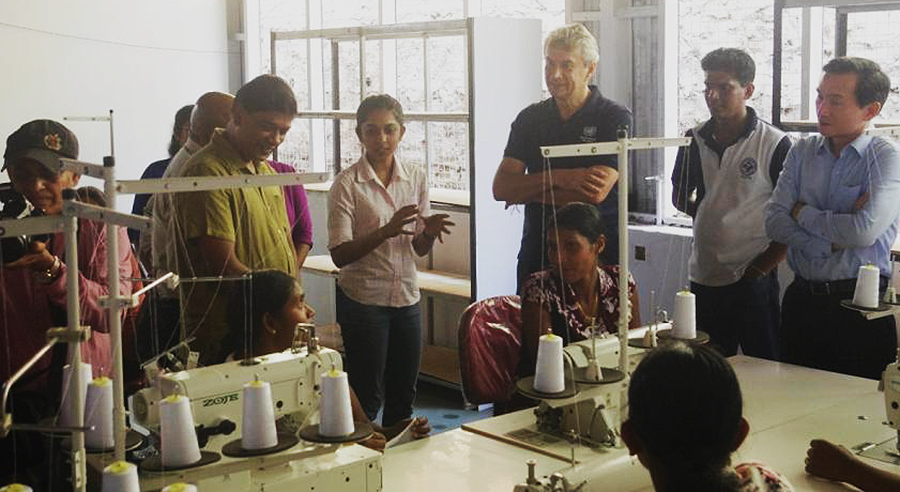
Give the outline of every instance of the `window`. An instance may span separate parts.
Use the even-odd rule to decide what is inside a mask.
[[[898,46],[896,28],[900,19],[900,2],[872,6],[863,1],[839,1],[776,0],[745,0],[736,4],[701,0],[678,0],[678,71],[677,110],[679,135],[709,117],[703,95],[704,76],[699,62],[707,52],[718,47],[740,47],[747,50],[756,63],[755,92],[749,103],[762,118],[791,131],[815,131],[815,96],[823,65],[838,53],[863,56],[879,63],[892,80],[891,93],[879,119],[888,122],[900,122],[900,59],[896,55]],[[664,222],[690,224],[690,218],[676,212],[671,203],[671,175],[675,159],[667,159],[664,166],[663,183],[657,203],[662,205]],[[780,14],[782,29],[776,32],[776,19]],[[838,43],[845,39],[846,49],[842,52]],[[773,38],[778,35],[782,38],[773,44]],[[808,6],[817,3],[821,6]]]
[[[355,132],[355,111],[363,96],[383,92],[395,96],[403,105],[407,118],[407,130],[397,154],[404,162],[428,167],[431,187],[467,191],[469,183],[468,160],[469,146],[467,51],[464,19],[469,16],[537,17],[543,18],[545,31],[564,23],[564,0],[534,0],[516,5],[499,0],[437,0],[426,2],[414,0],[344,0],[337,2],[322,0],[247,0],[247,19],[256,29],[248,29],[248,39],[257,39],[258,54],[248,56],[248,76],[272,71],[288,81],[297,95],[300,113],[285,141],[277,152],[277,158],[303,171],[331,172],[350,166],[362,153]],[[410,24],[427,22],[427,30]],[[497,128],[505,135],[509,128]]]

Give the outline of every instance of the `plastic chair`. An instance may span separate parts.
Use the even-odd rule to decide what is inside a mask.
[[[520,359],[522,340],[522,323],[520,297],[515,295],[488,298],[469,305],[461,315],[458,332],[460,369],[463,393],[468,403],[477,404],[507,401],[513,393]]]

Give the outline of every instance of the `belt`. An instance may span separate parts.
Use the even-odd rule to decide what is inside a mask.
[[[848,279],[824,281],[811,281],[795,275],[794,281],[799,287],[813,295],[827,296],[830,295],[854,295],[857,279]],[[880,276],[879,281],[879,291],[885,290],[889,282],[888,277]]]

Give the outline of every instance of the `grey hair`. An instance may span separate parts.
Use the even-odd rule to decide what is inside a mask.
[[[546,56],[551,48],[561,48],[571,52],[572,51],[580,50],[584,64],[599,63],[599,52],[597,40],[589,30],[580,23],[572,23],[556,29],[550,32],[544,43],[544,55]]]

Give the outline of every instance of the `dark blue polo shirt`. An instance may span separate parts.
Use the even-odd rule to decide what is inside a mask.
[[[546,165],[553,169],[587,168],[596,165],[603,165],[617,169],[617,155],[554,158],[545,162],[540,152],[539,146],[613,141],[617,139],[617,129],[624,125],[631,129],[634,120],[629,109],[602,96],[597,87],[592,85],[588,98],[584,105],[566,121],[562,121],[555,100],[551,98],[532,105],[521,111],[513,123],[504,155],[524,162],[528,174],[544,172]],[[528,275],[542,269],[543,259],[541,254],[546,235],[543,221],[553,215],[552,206],[539,203],[527,203],[525,209],[522,241],[518,259],[518,283],[520,287]],[[606,264],[618,264],[618,202],[616,185],[612,189],[606,199],[597,206],[603,220],[607,246],[601,255],[601,261]]]

